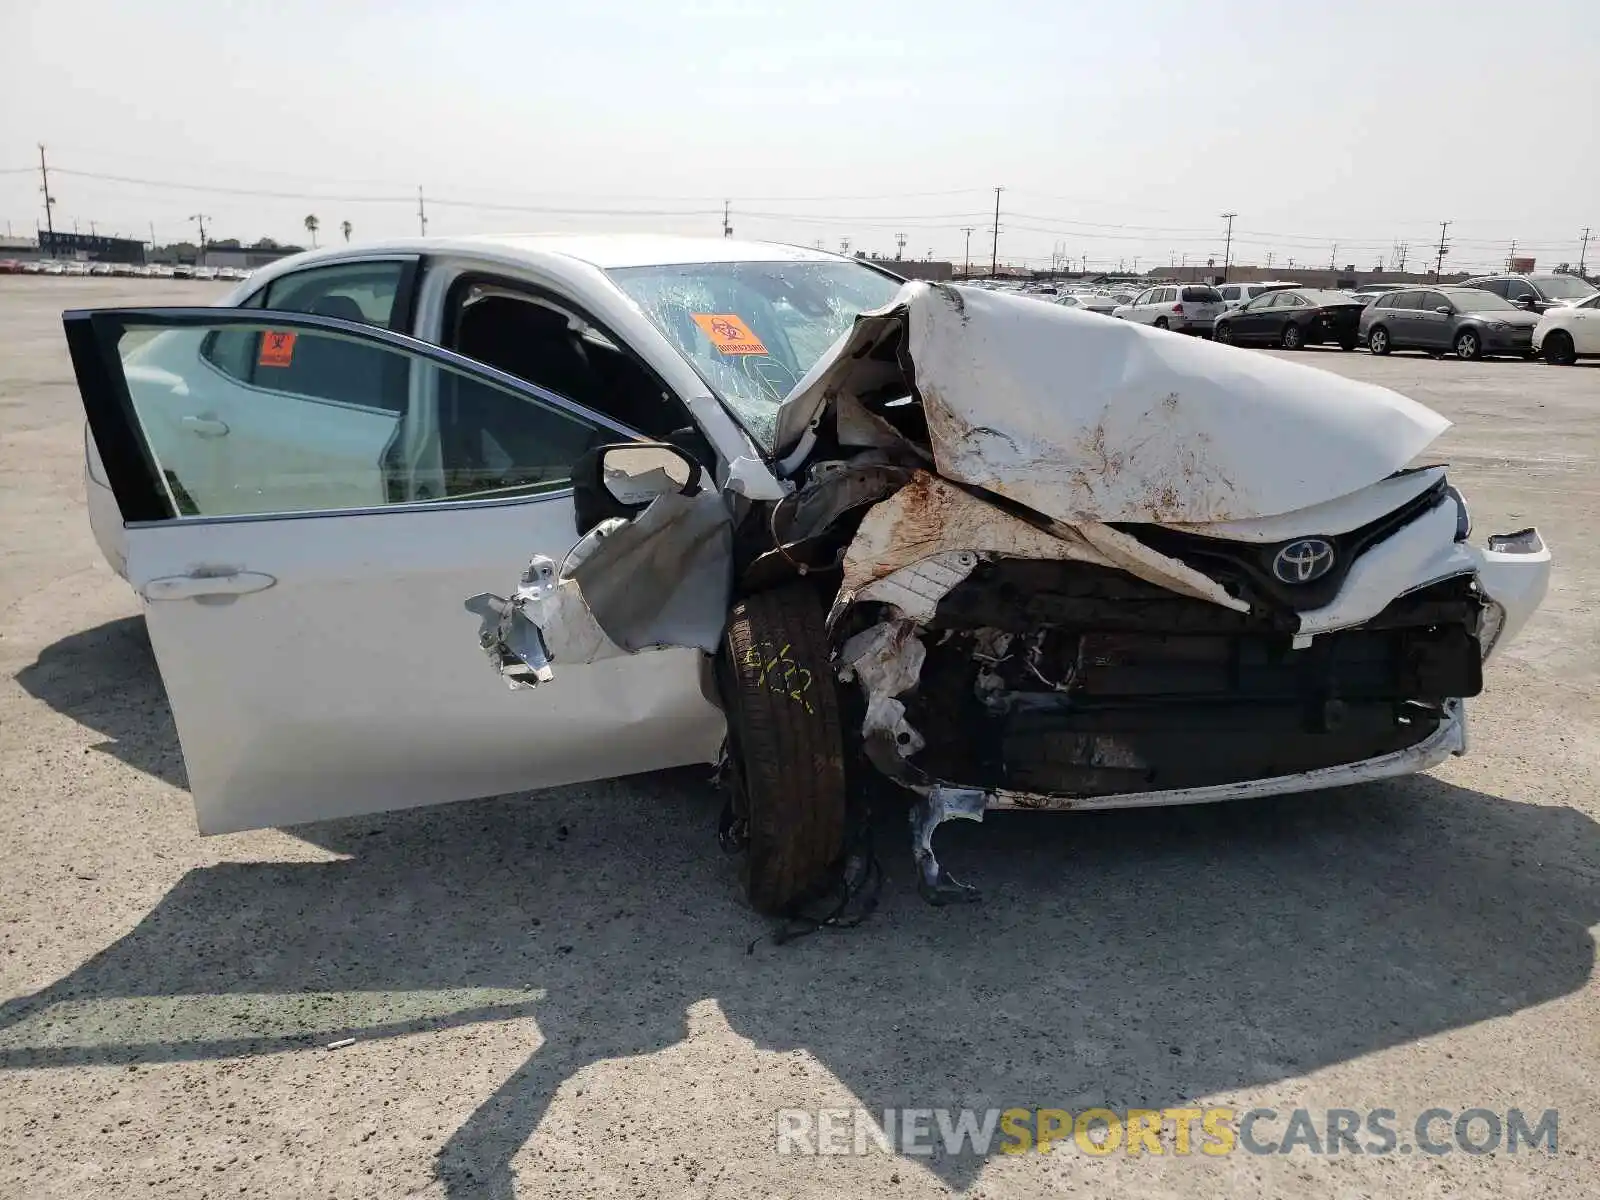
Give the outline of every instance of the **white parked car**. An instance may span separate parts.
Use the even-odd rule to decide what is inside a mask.
[[[1217,289],[1227,309],[1235,309],[1268,292],[1296,288],[1304,285],[1291,281],[1262,281],[1247,283],[1233,283],[1218,285]]]
[[[1168,284],[1147,289],[1134,298],[1130,304],[1117,306],[1112,315],[1122,319],[1176,332],[1210,336],[1217,318],[1225,309],[1220,293],[1210,285],[1192,284]]]
[[[891,778],[910,804],[920,887],[936,902],[972,894],[940,869],[931,840],[941,820],[1009,808],[1075,810],[1189,803],[1317,789],[1419,771],[1466,749],[1464,699],[1480,692],[1484,662],[1515,635],[1544,595],[1551,555],[1532,528],[1473,545],[1465,503],[1439,467],[1407,467],[1449,423],[1401,395],[1337,375],[995,292],[901,281],[857,259],[729,239],[497,237],[417,240],[313,252],[272,264],[211,308],[74,311],[63,318],[85,408],[91,524],[109,559],[139,593],[180,736],[202,832],[294,823],[721,760],[731,793],[724,840],[745,847],[747,891],[759,909],[786,912],[832,877],[846,835],[846,760]]]
[[[1539,319],[1532,333],[1532,350],[1553,364],[1570,365],[1584,357],[1600,357],[1600,293],[1572,306],[1554,306],[1547,309]]]

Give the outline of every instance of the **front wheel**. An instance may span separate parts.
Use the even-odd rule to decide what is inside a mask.
[[[1214,340],[1223,344],[1232,344],[1233,338],[1231,327],[1228,323],[1222,322],[1218,322],[1214,328]]]
[[[1545,361],[1554,365],[1573,365],[1576,361],[1575,346],[1570,336],[1565,331],[1555,330],[1547,334],[1543,341],[1542,352]]]
[[[742,874],[751,906],[766,914],[784,914],[819,886],[841,854],[847,794],[839,699],[830,667],[823,604],[814,587],[801,581],[755,594],[733,607],[718,663],[718,676],[728,721],[735,821],[743,827],[746,855]]]
[[[1303,348],[1304,342],[1303,332],[1297,324],[1290,322],[1284,326],[1280,336],[1280,344],[1283,349],[1293,351]]]
[[[1478,359],[1482,356],[1482,345],[1480,337],[1477,332],[1471,329],[1464,329],[1459,332],[1454,341],[1454,348],[1458,358],[1464,361],[1470,361]]]
[[[1379,326],[1374,328],[1369,332],[1368,341],[1368,348],[1372,354],[1381,356],[1389,354],[1391,349],[1391,343],[1389,334],[1386,328]]]

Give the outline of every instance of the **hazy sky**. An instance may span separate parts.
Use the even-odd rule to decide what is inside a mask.
[[[1088,256],[1094,266],[1222,258],[1224,211],[1235,210],[1235,261],[1329,262],[1370,267],[1404,239],[1416,264],[1449,218],[1454,267],[1500,265],[1513,237],[1545,266],[1576,259],[1581,228],[1600,221],[1600,0],[1336,0],[1323,4],[1246,0],[984,0],[763,5],[755,0],[591,0],[571,4],[333,0],[238,4],[220,0],[4,0],[0,5],[0,221],[25,234],[42,222],[37,142],[48,144],[58,228],[190,239],[201,212],[213,237],[304,239],[303,216],[316,213],[326,242],[349,219],[356,240],[416,233],[416,186],[428,194],[429,232],[646,229],[717,233],[726,196],[737,235],[893,252],[897,231],[908,235],[907,256],[961,257],[968,225],[974,259],[989,257],[994,185],[1002,185],[1001,261]]]

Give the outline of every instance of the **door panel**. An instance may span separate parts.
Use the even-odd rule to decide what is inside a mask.
[[[586,665],[558,663],[553,679],[533,690],[509,691],[476,645],[480,620],[462,606],[467,596],[503,589],[532,552],[558,557],[575,541],[571,496],[567,493],[517,502],[411,507],[360,514],[223,521],[183,520],[129,528],[129,579],[149,598],[145,617],[181,739],[201,832],[217,833],[470,798],[714,759],[722,737],[723,715],[701,693],[698,652],[678,649],[645,652]],[[154,581],[241,570],[275,580],[262,590],[235,595],[229,579],[220,595],[162,599]]]
[[[91,429],[127,527],[127,577],[145,599],[150,637],[175,716],[202,832],[212,833],[418,805],[710,760],[721,744],[723,717],[702,691],[701,656],[693,650],[649,651],[589,664],[561,664],[553,680],[534,691],[508,691],[476,642],[480,619],[463,607],[466,598],[502,587],[534,553],[560,559],[577,536],[569,480],[571,462],[591,446],[636,435],[547,391],[398,334],[325,317],[253,310],[67,313],[68,337]],[[291,335],[291,353],[262,335]],[[298,367],[293,381],[266,372]]]
[[[1449,349],[1454,317],[1436,311],[1438,307],[1448,306],[1444,296],[1436,292],[1423,292],[1420,308],[1412,314],[1415,332],[1414,336],[1416,344],[1431,350]]]

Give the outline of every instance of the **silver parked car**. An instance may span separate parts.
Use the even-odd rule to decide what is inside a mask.
[[[1463,361],[1499,354],[1532,356],[1532,336],[1538,317],[1493,294],[1469,287],[1405,289],[1381,295],[1361,312],[1360,338],[1374,354],[1385,355],[1392,349],[1419,349],[1438,356],[1452,349]]]
[[[1221,295],[1213,286],[1194,284],[1180,285],[1176,284],[1150,288],[1138,295],[1131,303],[1117,307],[1112,316],[1177,332],[1211,336],[1217,317],[1226,309]]]

